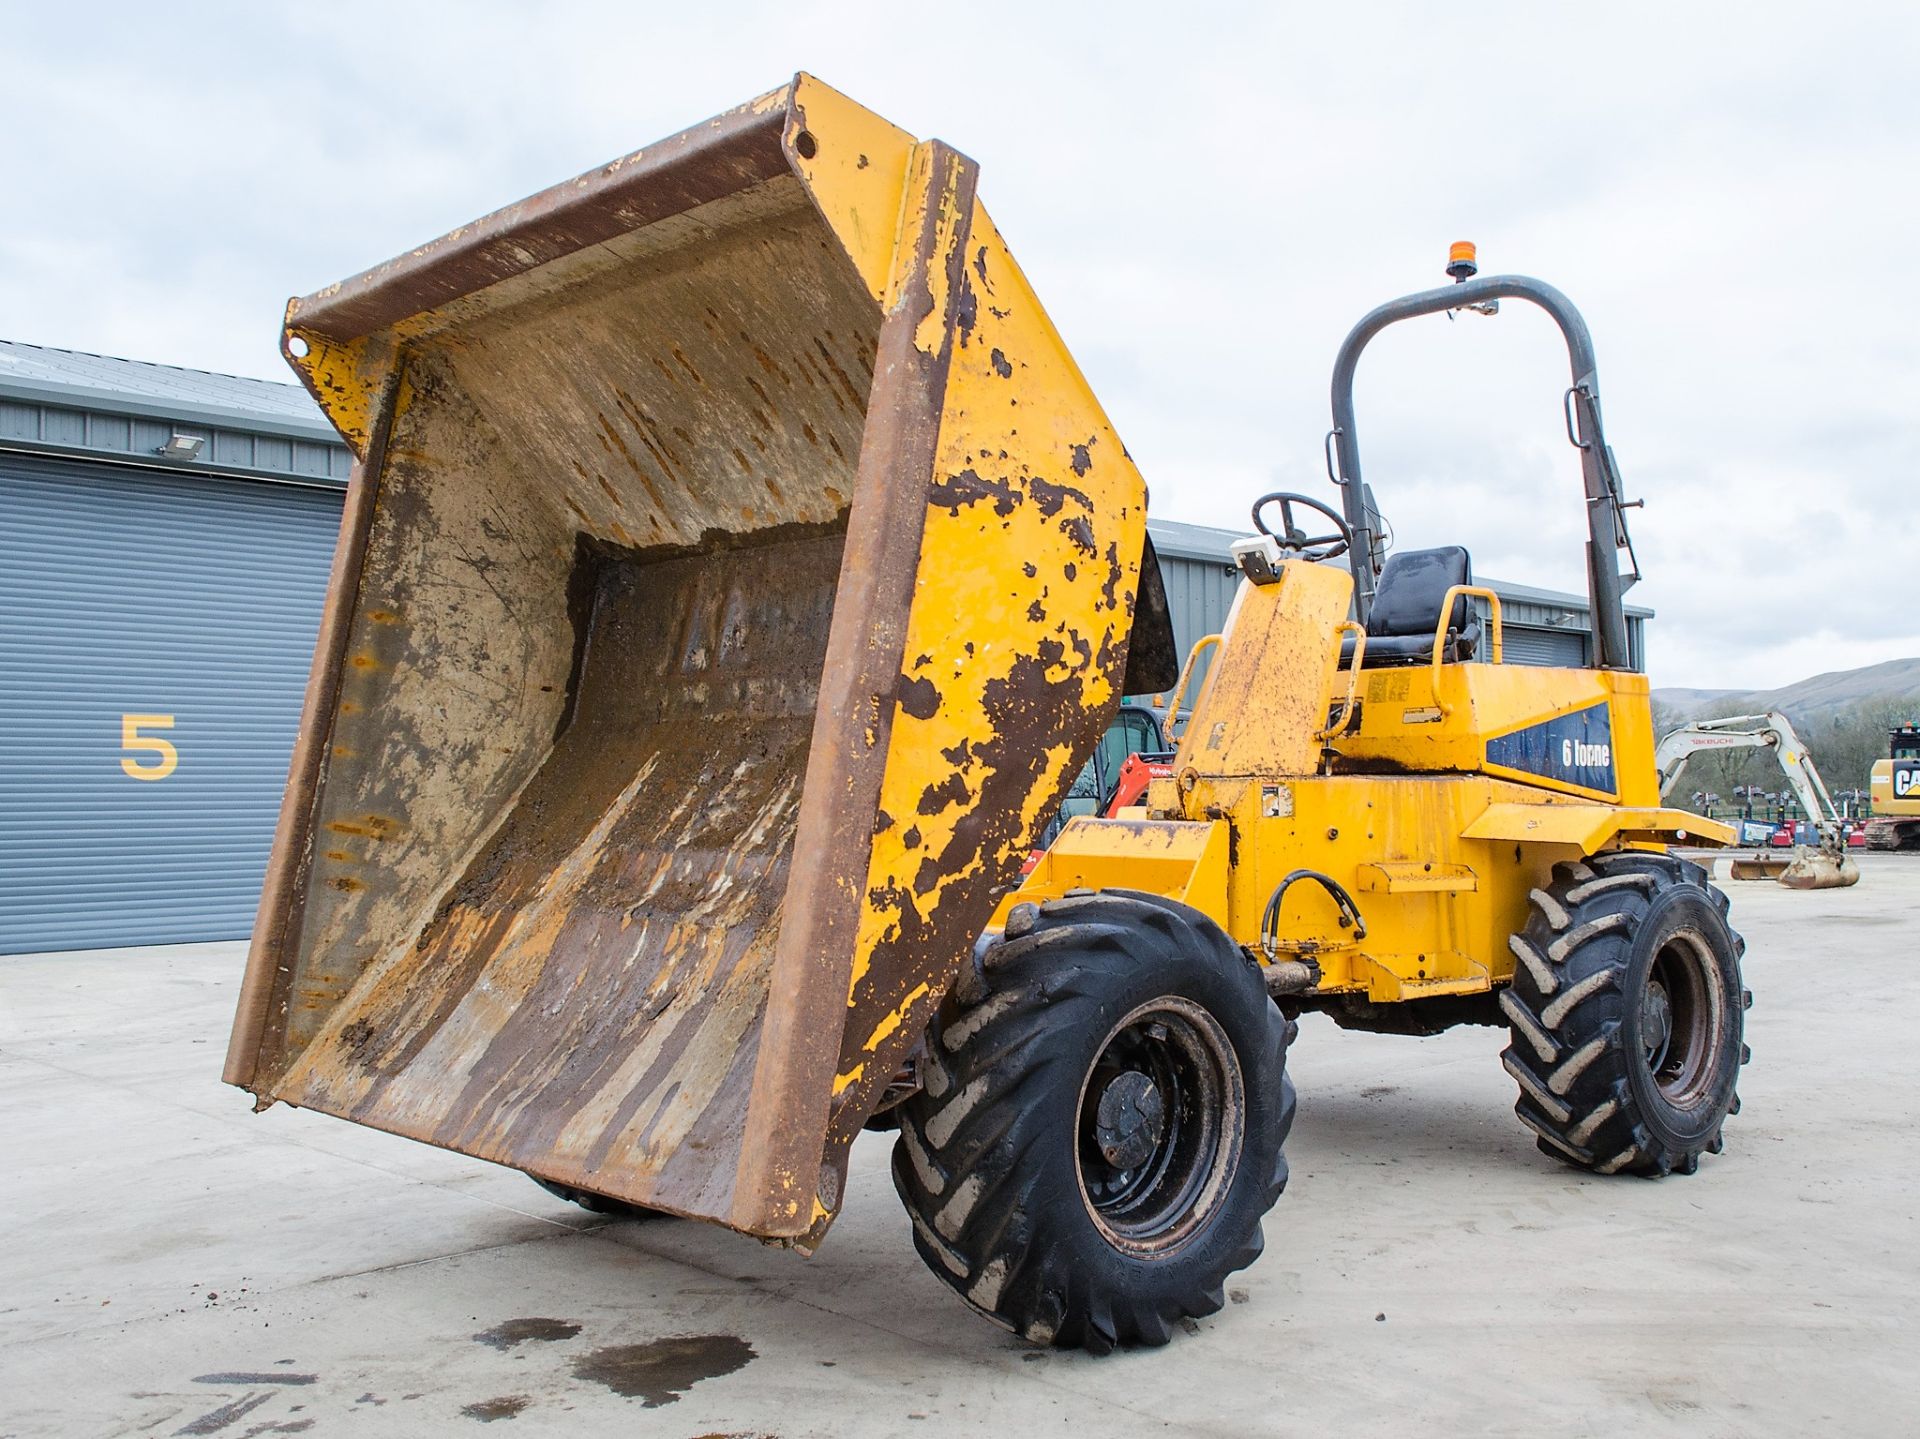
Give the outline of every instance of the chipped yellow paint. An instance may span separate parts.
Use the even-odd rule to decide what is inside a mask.
[[[337,343],[299,326],[296,319],[300,299],[289,300],[282,342],[283,353],[358,459],[365,460],[382,397],[392,379],[403,343],[429,321],[419,316],[407,324],[347,343]],[[402,368],[395,390],[391,420],[396,421],[409,409],[418,396]],[[291,343],[297,339],[306,344],[306,355],[296,355]],[[390,459],[404,457],[390,452]]]
[[[1285,566],[1280,583],[1240,586],[1204,686],[1184,732],[1175,763],[1176,774],[1191,767],[1204,774],[1280,776],[1313,772],[1321,749],[1315,735],[1324,723],[1338,648],[1329,638],[1334,626],[1347,616],[1352,589],[1351,576],[1331,566]]]
[[[932,300],[915,331],[915,346],[925,354],[936,355],[956,340],[948,328],[946,317],[952,281],[944,264],[937,263],[930,267],[926,277]],[[926,204],[933,208],[936,223],[935,257],[946,257],[954,246],[957,226],[963,214],[958,195],[960,176],[958,167],[945,167],[943,182],[937,190],[927,192]],[[933,160],[933,146],[925,145],[916,148],[912,167],[917,173],[930,168]],[[925,186],[915,186],[916,193],[926,191]]]
[[[789,84],[771,90],[757,97],[748,103],[746,107],[749,112],[756,114],[764,114],[783,107],[787,104],[795,86]]]
[[[909,165],[918,145],[915,137],[803,72],[792,84],[792,115],[784,138],[790,163],[875,298],[884,302],[899,270],[897,250],[901,236],[918,233],[901,220],[907,192]],[[797,141],[804,129],[812,155],[804,154]]]
[[[1731,846],[1737,835],[1733,826],[1674,808],[1637,808],[1571,800],[1554,804],[1492,803],[1463,830],[1466,838],[1573,845],[1585,853],[1603,847],[1622,835],[1633,840],[1671,836],[1703,845]]]
[[[859,1008],[875,978],[872,957],[954,894],[987,880],[1011,881],[1031,839],[1066,788],[1077,753],[1068,726],[1004,733],[1002,727],[1041,712],[1042,695],[1101,721],[1121,697],[1105,666],[1127,641],[1145,529],[1145,484],[982,206],[972,205],[963,277],[974,322],[948,341],[922,321],[921,345],[951,344],[950,371],[903,664],[904,679],[930,683],[939,700],[929,715],[895,709],[879,808],[886,820],[875,836],[849,988],[849,1004]],[[997,828],[986,844],[974,844],[962,828],[977,826],[997,770],[1026,767],[1040,782],[1018,791],[1017,814],[992,814]],[[921,986],[889,1015],[906,1025],[937,991]],[[1024,565],[982,562],[989,556],[1024,556]]]
[[[1228,891],[1230,843],[1227,824],[1219,821],[1172,821],[1130,817],[1105,822],[1079,817],[1065,827],[1018,890],[1006,896],[994,917],[991,927],[1004,928],[1009,909],[1038,895],[1055,896],[1077,889],[1130,888],[1167,896],[1212,914],[1223,911]]]
[[[370,359],[369,350],[376,347],[367,338],[342,345],[298,326],[295,312],[301,301],[289,301],[284,344],[289,363],[300,373],[330,422],[334,425],[357,458],[365,459],[371,434],[374,408],[389,367],[385,356]],[[295,354],[291,344],[296,339],[307,347],[304,355]]]
[[[877,1049],[881,1043],[901,1027],[907,1013],[916,1003],[931,991],[931,985],[925,981],[914,987],[900,1004],[877,1024],[870,1034],[865,1047],[870,1050]]]
[[[1659,806],[1658,782],[1652,759],[1655,746],[1647,677],[1636,673],[1479,663],[1372,670],[1364,675],[1362,714],[1355,728],[1334,746],[1347,760],[1385,763],[1420,771],[1487,772],[1571,796],[1598,797],[1637,807]],[[1547,719],[1601,704],[1608,705],[1614,765],[1620,786],[1619,794],[1603,796],[1577,785],[1492,764],[1486,758],[1487,740]]]

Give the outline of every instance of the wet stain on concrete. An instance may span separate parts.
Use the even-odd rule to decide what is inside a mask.
[[[738,1371],[757,1354],[750,1344],[734,1335],[716,1334],[668,1337],[640,1344],[605,1346],[576,1361],[572,1369],[576,1377],[597,1382],[626,1397],[640,1397],[646,1407],[657,1407],[674,1402],[696,1383]]]
[[[249,1394],[205,1414],[190,1422],[174,1432],[176,1436],[208,1435],[217,1433],[275,1397],[270,1391]]]
[[[573,1338],[581,1332],[581,1326],[576,1322],[544,1317],[529,1317],[506,1320],[490,1329],[472,1336],[476,1341],[489,1347],[504,1351],[524,1342],[556,1342]]]
[[[528,1407],[531,1402],[529,1395],[509,1395],[478,1402],[464,1406],[460,1412],[466,1417],[486,1423],[515,1418]]]

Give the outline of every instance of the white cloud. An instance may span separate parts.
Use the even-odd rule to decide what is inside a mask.
[[[1237,524],[1254,492],[1276,483],[1328,495],[1320,457],[1329,364],[1345,328],[1373,303],[1437,281],[1447,242],[1474,237],[1488,266],[1539,273],[1581,304],[1596,334],[1610,431],[1636,511],[1657,683],[1746,688],[1919,651],[1902,560],[1920,542],[1910,479],[1920,468],[1920,342],[1910,315],[1920,254],[1920,109],[1912,101],[1920,12],[1893,2],[1811,13],[1789,3],[1362,5],[1048,7],[982,4],[940,13],[882,5],[449,4],[41,8],[12,17],[0,93],[9,150],[0,255],[0,334],[282,379],[274,332],[283,301],[772,86],[801,65],[912,130],[946,137],[981,161],[986,200],[1152,483],[1156,510],[1173,518]],[[1496,320],[1428,321],[1380,339],[1361,367],[1359,405],[1368,474],[1403,541],[1468,543],[1483,574],[1567,587],[1580,576],[1578,471],[1559,433],[1565,359],[1547,322],[1512,307]]]

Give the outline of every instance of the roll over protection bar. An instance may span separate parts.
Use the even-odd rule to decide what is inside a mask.
[[[1577,308],[1557,288],[1524,276],[1488,276],[1410,295],[1381,305],[1360,320],[1343,341],[1334,366],[1331,389],[1333,428],[1329,437],[1337,467],[1332,477],[1343,492],[1343,508],[1355,537],[1350,553],[1358,620],[1367,622],[1375,590],[1374,525],[1360,466],[1353,398],[1353,379],[1361,353],[1378,332],[1399,321],[1508,298],[1528,301],[1546,311],[1559,327],[1568,347],[1572,380],[1566,395],[1569,440],[1580,451],[1589,522],[1587,549],[1591,629],[1596,667],[1607,669],[1632,668],[1623,601],[1625,588],[1639,578],[1637,570],[1623,578],[1614,555],[1621,548],[1633,554],[1626,526],[1619,474],[1603,433],[1595,356],[1589,331]]]

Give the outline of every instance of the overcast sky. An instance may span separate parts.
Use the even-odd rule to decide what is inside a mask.
[[[1610,435],[1636,511],[1656,684],[1753,687],[1920,652],[1920,325],[1920,4],[1311,4],[1065,5],[348,3],[320,5],[37,5],[11,9],[0,69],[0,337],[283,380],[277,324],[285,301],[810,70],[909,130],[946,139],[982,163],[982,195],[1148,478],[1159,516],[1242,527],[1248,499],[1273,486],[1334,498],[1321,459],[1331,358],[1347,326],[1378,301],[1440,282],[1449,241],[1477,240],[1484,267],[1545,278],[1580,304],[1594,333]],[[1357,395],[1366,471],[1402,545],[1466,543],[1479,576],[1583,590],[1578,464],[1560,429],[1565,353],[1545,316],[1511,305],[1497,318],[1430,319],[1389,332],[1367,352]]]

